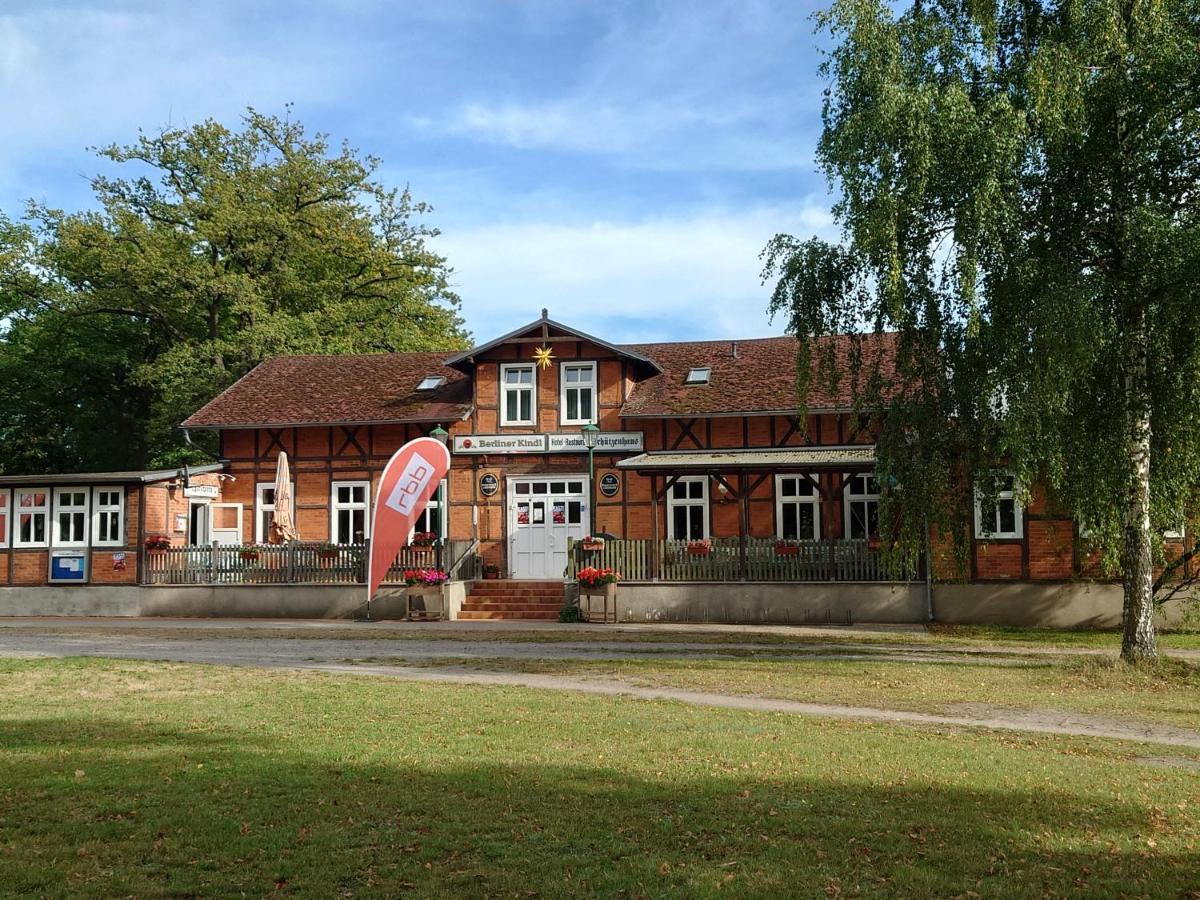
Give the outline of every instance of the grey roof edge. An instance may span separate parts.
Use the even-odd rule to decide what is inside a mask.
[[[566,332],[578,339],[587,341],[619,355],[629,358],[647,365],[656,372],[662,372],[661,367],[650,358],[624,347],[583,332],[573,327],[551,319],[546,315],[496,338],[443,360],[444,365],[456,368],[463,363],[478,355],[494,348],[540,325],[550,326]]]
[[[0,475],[0,487],[31,485],[64,485],[143,483],[151,483],[177,477],[183,467],[176,467],[167,469],[144,470],[92,473],[60,473],[33,475]],[[191,475],[207,474],[220,471],[226,467],[222,462],[188,467]]]
[[[774,464],[783,466],[861,464],[875,461],[875,444],[858,444],[854,445],[828,445],[820,446],[804,445],[764,448],[723,448],[700,450],[651,451],[618,461],[616,467],[622,469],[667,469],[673,466],[703,468],[707,462],[715,467],[740,468]],[[810,462],[788,462],[777,459],[786,454],[809,454],[819,458]],[[714,459],[714,457],[739,457],[733,460]],[[829,457],[823,462],[819,457]]]

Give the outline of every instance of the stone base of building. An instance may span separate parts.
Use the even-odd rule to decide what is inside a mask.
[[[651,622],[808,625],[841,624],[925,624],[929,615],[924,583],[622,583],[617,593],[618,620],[623,623]],[[365,611],[362,585],[66,586],[0,587],[0,616],[28,616],[331,619],[361,618]],[[1049,583],[935,584],[932,591],[934,622],[1066,628],[1114,628],[1120,625],[1122,597],[1120,585],[1086,582]],[[405,617],[404,587],[385,588],[371,605],[372,620],[392,620]],[[445,585],[445,612],[448,619],[457,619],[469,586],[464,581]],[[1184,607],[1173,602],[1160,624],[1179,624]]]

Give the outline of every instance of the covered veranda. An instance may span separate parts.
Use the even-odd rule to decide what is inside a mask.
[[[613,567],[628,581],[793,581],[797,582],[905,580],[889,569],[873,527],[851,538],[841,515],[831,515],[838,528],[820,528],[817,539],[787,538],[773,526],[769,537],[752,522],[752,508],[766,500],[759,490],[776,476],[794,475],[812,484],[819,515],[834,504],[843,509],[847,487],[856,476],[873,475],[876,466],[874,445],[648,452],[619,462],[617,467],[649,478],[651,489],[651,539],[605,540],[603,547],[587,550],[580,546],[571,555],[570,577],[582,566]],[[721,495],[721,503],[737,503],[737,533],[697,540],[679,539],[663,532],[664,512],[670,492],[683,478],[706,477]],[[830,472],[840,477],[821,477]]]

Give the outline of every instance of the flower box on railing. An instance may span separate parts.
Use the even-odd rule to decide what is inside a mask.
[[[603,550],[605,546],[605,541],[601,538],[595,538],[590,536],[586,536],[581,541],[583,551],[588,552],[598,552]]]
[[[871,535],[868,539],[868,549],[874,551],[881,549],[881,538],[877,535]]]
[[[775,543],[774,549],[777,556],[799,556],[800,546],[798,542],[785,540],[780,540]]]
[[[239,552],[239,558],[245,562],[253,562],[258,560],[260,556],[259,551],[252,549],[247,549]]]
[[[145,550],[151,553],[160,553],[171,548],[171,542],[169,537],[165,535],[151,535],[145,539]]]
[[[687,542],[687,553],[692,556],[697,556],[706,557],[710,555],[712,550],[712,544],[710,540],[696,540]]]

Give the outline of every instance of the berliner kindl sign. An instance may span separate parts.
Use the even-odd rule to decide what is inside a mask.
[[[569,433],[511,435],[493,434],[455,435],[453,441],[453,452],[457,454],[474,454],[587,453],[581,433]],[[624,432],[599,432],[594,451],[603,454],[624,453],[639,453],[644,451],[644,433],[639,431]]]

